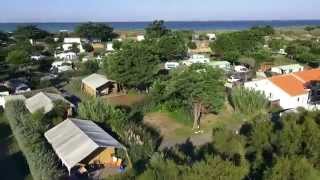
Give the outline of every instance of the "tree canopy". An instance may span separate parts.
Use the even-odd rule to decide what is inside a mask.
[[[86,38],[90,40],[95,39],[99,39],[104,42],[109,41],[110,41],[117,36],[116,35],[113,31],[113,28],[106,24],[102,23],[96,23],[88,22],[90,23],[85,23],[80,25],[76,27],[75,32],[75,33],[81,37]]]
[[[223,73],[219,70],[211,67],[197,64],[185,69],[180,69],[173,73],[168,80],[159,81],[153,86],[152,92],[156,102],[166,105],[169,109],[173,111],[180,108],[186,109],[191,114],[194,116],[194,128],[198,127],[201,114],[205,109],[210,112],[217,113],[223,108],[225,94],[224,93],[224,77]]]
[[[105,63],[105,71],[109,78],[114,80],[126,87],[131,88],[146,89],[152,82],[154,77],[158,72],[160,67],[159,66],[160,61],[158,56],[154,53],[154,49],[148,44],[143,42],[136,43],[132,42],[129,42],[122,45],[122,50],[115,53],[106,58]]]
[[[7,42],[9,39],[8,34],[4,32],[0,31],[0,47],[1,47],[3,42]]]
[[[30,62],[30,54],[25,50],[12,50],[14,51],[10,51],[6,59],[9,64],[20,65],[20,64],[24,64]]]
[[[187,48],[185,40],[180,36],[176,33],[170,33],[172,34],[165,35],[160,38],[159,41],[156,42],[156,46],[155,47],[158,54],[162,62],[177,60],[180,60],[184,59],[187,55]]]
[[[33,25],[28,25],[26,26],[20,26],[15,30],[13,34],[15,38],[19,40],[32,39],[36,40],[43,39],[51,35],[46,31],[38,28],[37,26]]]
[[[151,24],[150,23],[146,29],[146,38],[149,39],[156,39],[168,34],[170,31],[165,25],[164,21],[162,20],[155,20],[157,21],[153,21]]]

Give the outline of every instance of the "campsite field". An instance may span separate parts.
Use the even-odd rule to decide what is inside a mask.
[[[178,120],[167,112],[155,112],[147,113],[144,118],[144,123],[158,130],[162,138],[162,142],[159,149],[162,149],[184,143],[188,141],[192,142],[193,145],[199,146],[208,143],[212,141],[212,128],[222,127],[236,131],[242,125],[243,121],[237,113],[226,103],[226,107],[224,109],[221,113],[217,115],[211,114],[204,115],[201,120],[201,132],[197,133],[192,129],[192,122],[188,123],[183,123]]]

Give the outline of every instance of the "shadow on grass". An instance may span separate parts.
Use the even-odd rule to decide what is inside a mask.
[[[8,124],[0,123],[0,142],[3,138],[4,139],[10,136],[11,134],[11,130],[9,125]]]
[[[22,153],[23,152],[19,152],[5,157],[1,159],[0,160],[0,164],[1,180],[23,180],[29,175],[29,171],[27,163]]]

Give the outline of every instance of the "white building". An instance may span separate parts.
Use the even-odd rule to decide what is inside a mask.
[[[4,107],[5,105],[5,98],[7,95],[8,97],[10,93],[10,89],[5,86],[1,85],[0,88],[0,106]]]
[[[275,76],[265,79],[254,81],[244,83],[245,88],[252,89],[258,91],[263,92],[268,99],[273,103],[277,103],[284,109],[295,109],[299,107],[302,107],[308,110],[320,109],[320,104],[316,105],[312,103],[310,98],[311,96],[311,92],[307,85],[310,81],[320,81],[320,69],[315,69],[311,70],[304,71],[283,75]]]
[[[70,61],[56,61],[54,62],[53,62],[51,66],[52,66],[50,70],[52,71],[56,71],[58,73],[66,72],[67,71],[71,71],[73,70],[72,66],[72,62]]]
[[[76,57],[78,57],[76,53],[72,52],[68,51],[70,52],[63,52],[55,54],[54,57],[58,59],[65,60],[74,60],[78,58]]]
[[[64,38],[64,42],[62,46],[64,51],[69,51],[73,45],[74,44],[78,44],[78,49],[79,47],[80,53],[81,53],[85,52],[84,47],[83,49],[81,38]]]
[[[278,54],[283,55],[287,55],[287,52],[286,54],[285,49],[280,49],[278,52]]]
[[[289,64],[291,65],[287,65],[274,67],[271,68],[271,72],[273,72],[279,74],[287,74],[292,73],[299,72],[304,70],[304,67],[299,64]]]
[[[190,59],[183,61],[182,62],[183,65],[192,66],[190,65],[198,63],[202,64],[206,64],[210,63],[210,59],[206,57],[204,56],[206,55],[195,54],[193,55],[192,55]]]
[[[47,57],[46,56],[40,55],[34,55],[30,57],[32,60],[38,61],[43,59]]]
[[[210,40],[216,40],[216,34],[212,33],[208,33],[207,36],[209,39]]]
[[[219,68],[224,70],[225,71],[229,71],[231,70],[231,66],[230,62],[226,61],[212,61],[208,64],[214,68]]]
[[[138,40],[139,42],[145,40],[145,36],[143,35],[139,35],[135,38],[137,38],[137,42]]]
[[[106,51],[110,51],[108,52],[113,51],[114,51],[113,44],[112,42],[108,42],[106,46]]]

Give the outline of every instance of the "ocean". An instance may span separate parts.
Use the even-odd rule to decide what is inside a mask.
[[[193,30],[197,31],[216,30],[238,30],[247,29],[254,26],[270,25],[277,28],[293,27],[314,26],[320,26],[320,20],[271,20],[269,21],[171,21],[165,23],[168,28],[179,30]],[[46,30],[50,32],[59,32],[60,30],[64,30],[73,31],[77,25],[82,23],[0,23],[0,30],[8,32],[13,31],[19,26],[28,25],[32,24],[37,26],[42,29]],[[116,30],[141,30],[145,28],[145,27],[152,22],[104,22],[110,25]]]

